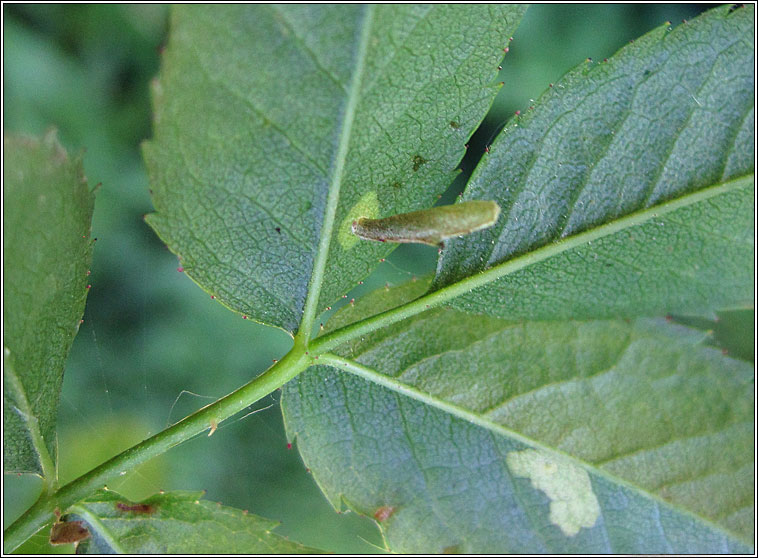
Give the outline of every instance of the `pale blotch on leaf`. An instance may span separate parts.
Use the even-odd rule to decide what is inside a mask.
[[[506,457],[507,466],[515,476],[529,478],[533,487],[543,492],[551,500],[549,518],[552,523],[560,528],[566,536],[574,536],[582,529],[594,526],[600,514],[600,506],[592,487],[589,475],[584,469],[567,461],[561,460],[543,451],[528,449],[527,450],[510,452]]]
[[[358,243],[359,239],[352,233],[352,222],[362,217],[367,217],[372,218],[378,216],[379,212],[379,204],[376,191],[370,191],[363,195],[359,201],[350,209],[340,225],[338,232],[338,242],[344,250],[348,250]]]

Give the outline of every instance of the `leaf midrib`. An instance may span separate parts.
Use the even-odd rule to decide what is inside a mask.
[[[123,554],[127,554],[126,549],[121,546],[116,535],[109,527],[104,524],[96,514],[91,512],[84,504],[72,506],[68,511],[85,519],[90,527],[96,530],[98,535],[108,544],[115,553]]]
[[[364,8],[363,18],[360,24],[361,32],[356,59],[356,64],[348,91],[349,92],[342,121],[337,152],[334,158],[323,224],[320,233],[319,244],[310,281],[302,318],[297,336],[306,344],[310,338],[317,311],[336,215],[349,145],[366,65],[367,50],[371,31],[374,6],[369,5]]]
[[[398,307],[378,314],[372,317],[343,327],[316,339],[310,346],[313,351],[319,353],[330,351],[342,344],[361,335],[367,334],[455,299],[492,282],[570,250],[584,246],[608,236],[633,227],[639,226],[673,212],[749,186],[754,183],[754,172],[732,180],[695,191],[674,199],[611,221],[581,233],[567,237],[523,255],[494,266],[480,273],[472,275]]]
[[[507,330],[514,328],[518,324],[511,322],[503,322],[502,326],[485,336],[472,341],[460,348],[445,350],[431,354],[407,364],[393,376],[376,369],[375,365],[360,362],[375,351],[386,351],[385,339],[377,341],[373,339],[366,350],[351,351],[350,359],[410,387],[416,387],[410,382],[406,380],[406,374],[416,368],[421,368],[441,357],[453,357],[467,353],[478,354],[482,352],[479,348],[487,344]],[[609,373],[616,371],[628,348],[637,340],[629,333],[624,346],[619,348],[611,363],[586,375],[575,375],[550,381],[510,395],[491,406],[483,409],[472,408],[467,406],[461,407],[487,420],[492,420],[493,424],[502,424],[489,418],[492,413],[521,398],[527,398],[546,388],[574,382],[590,382]],[[745,423],[746,421],[739,420],[729,422],[716,428],[663,441],[654,445],[647,445],[626,453],[585,461],[598,468],[607,463],[627,458],[639,453],[661,448],[675,440],[683,440],[718,435],[724,431]],[[428,394],[444,402],[448,401],[441,395]],[[427,319],[432,322],[437,319],[436,313]],[[742,467],[746,462],[739,461],[738,466]],[[420,324],[428,323],[425,318]]]
[[[581,460],[570,454],[546,445],[539,441],[504,426],[469,410],[417,389],[404,383],[393,377],[388,376],[370,367],[332,353],[321,354],[319,364],[330,366],[359,377],[388,389],[401,396],[405,396],[442,411],[450,415],[496,434],[509,438],[527,446],[553,455],[605,480],[611,484],[623,487],[654,502],[657,506],[672,509],[722,534],[725,538],[740,542],[752,547],[752,542],[745,540],[739,535],[712,521],[674,503],[666,501],[657,494],[646,490],[591,463]]]

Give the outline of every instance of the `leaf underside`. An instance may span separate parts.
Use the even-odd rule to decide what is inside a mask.
[[[80,158],[70,159],[57,140],[54,132],[50,132],[42,140],[8,136],[4,138],[3,198],[4,330],[4,434],[3,438],[4,468],[6,472],[35,473],[41,476],[55,476],[57,410],[65,362],[83,313],[87,292],[87,276],[92,254],[90,235],[94,196],[87,185]]]
[[[602,64],[584,64],[555,84],[528,113],[509,122],[473,175],[464,199],[495,199],[504,211],[494,227],[451,241],[441,258],[431,290],[462,288],[448,309],[437,309],[353,341],[338,351],[343,366],[364,378],[321,365],[285,386],[282,403],[287,429],[333,506],[347,506],[380,521],[389,549],[401,552],[545,552],[700,553],[747,552],[752,533],[752,368],[701,345],[702,337],[685,328],[650,319],[617,320],[673,312],[708,315],[721,308],[752,303],[754,94],[751,10],[723,7],[676,28],[658,28]],[[161,78],[154,86],[155,138],[144,146],[157,211],[148,220],[194,280],[231,309],[294,334],[307,307],[321,311],[367,275],[393,246],[360,241],[349,232],[353,219],[382,217],[430,207],[452,179],[464,145],[495,94],[494,69],[523,9],[506,6],[271,6],[176,9]],[[420,296],[430,284],[420,282],[397,294],[381,292],[337,316],[330,329]],[[363,378],[409,389],[403,396]],[[476,290],[465,289],[466,280],[480,277]]]
[[[511,120],[477,167],[463,199],[496,199],[504,212],[497,225],[478,234],[452,240],[439,262],[435,290],[538,249],[559,251],[560,242],[575,234],[598,232],[627,216],[639,216],[641,221],[610,237],[594,239],[522,271],[508,275],[453,302],[459,309],[509,318],[549,319],[660,315],[667,313],[712,314],[712,309],[749,304],[753,301],[754,91],[753,11],[722,7],[676,27],[662,26],[623,48],[607,62],[582,64],[549,89],[526,115]],[[718,185],[744,177],[729,190]]]
[[[392,517],[380,523],[389,548],[398,552],[514,552],[667,553],[748,551],[742,541],[753,537],[753,367],[701,344],[706,335],[660,320],[616,321],[512,322],[437,308],[348,344],[339,353],[424,394],[429,400],[419,401],[326,366],[315,367],[285,386],[282,402],[289,438],[296,438],[305,462],[334,507],[344,504],[369,517],[386,507],[393,510]],[[565,454],[575,458],[597,500],[598,514],[575,533],[562,520],[551,521],[554,502],[509,465],[509,459],[535,450],[560,472]],[[424,281],[387,291],[381,289],[335,316],[334,328],[355,318],[349,314],[369,314],[424,292]],[[588,508],[579,497],[572,510],[578,518]],[[562,497],[571,504],[571,491]]]
[[[722,306],[753,304],[753,89],[752,12],[723,7],[674,29],[656,29],[601,65],[586,64],[564,77],[523,117],[510,122],[475,171],[464,199],[496,199],[504,211],[496,226],[451,242],[443,254],[431,290],[451,288],[470,277],[493,277],[450,301],[453,308],[434,310],[354,340],[337,352],[367,371],[363,378],[321,365],[285,386],[282,403],[287,429],[324,492],[335,507],[346,505],[379,521],[389,548],[398,552],[722,553],[749,552],[753,533],[753,368],[702,345],[703,335],[662,321],[613,319],[676,312],[709,315]],[[427,285],[420,281],[394,293],[381,291],[334,316],[329,331],[421,296]],[[364,380],[384,375],[417,392],[409,397]]]
[[[68,519],[85,521],[91,536],[78,544],[77,554],[110,554],[114,553],[145,554],[311,554],[321,552],[290,541],[271,532],[279,523],[240,510],[202,499],[203,492],[174,491],[155,495],[139,503],[130,502],[113,491],[100,491],[77,506]]]
[[[154,137],[144,148],[156,211],[147,220],[179,258],[186,273],[221,302],[252,319],[295,332],[301,319],[321,236],[330,237],[324,274],[309,288],[316,289],[319,312],[369,274],[393,247],[360,241],[350,232],[351,221],[359,217],[379,217],[430,207],[453,179],[467,140],[482,118],[500,87],[493,82],[504,48],[525,7],[501,5],[478,6],[434,5],[328,6],[260,5],[252,6],[181,6],[173,11],[171,39],[165,53],[160,79],[153,88],[155,114]],[[334,220],[325,222],[329,195],[336,201]],[[352,121],[345,121],[348,106],[354,109]]]

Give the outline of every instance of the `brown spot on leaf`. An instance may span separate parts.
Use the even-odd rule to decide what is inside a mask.
[[[417,154],[418,155],[414,155],[413,160],[413,170],[414,172],[418,171],[420,167],[424,164],[428,162],[426,159]]]
[[[58,522],[54,523],[51,529],[49,541],[53,545],[76,543],[89,537],[91,535],[82,521],[70,521],[68,522]]]
[[[374,513],[374,517],[378,522],[383,522],[390,518],[394,513],[396,508],[391,506],[380,506]]]
[[[116,508],[121,511],[127,512],[131,512],[137,514],[153,514],[156,510],[155,506],[148,504],[132,504],[121,502],[116,503]]]

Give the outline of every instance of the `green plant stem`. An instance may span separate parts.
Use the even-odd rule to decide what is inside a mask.
[[[743,177],[698,191],[615,220],[602,226],[568,237],[493,267],[393,309],[378,314],[370,318],[353,323],[313,340],[310,344],[312,353],[321,354],[332,350],[348,341],[403,320],[467,294],[475,289],[493,282],[503,277],[572,249],[587,245],[602,238],[643,224],[679,209],[695,204],[740,188],[752,187],[755,175],[751,174]]]
[[[43,493],[38,501],[4,531],[4,552],[11,552],[40,529],[53,520],[56,509],[63,513],[70,507],[105,485],[106,481],[124,471],[130,471],[146,461],[195,436],[239,412],[282,386],[312,364],[312,359],[301,345],[296,344],[283,359],[252,381],[226,396],[188,416],[179,422],[117,455],[111,459],[52,493]]]

